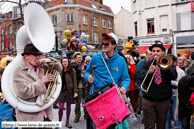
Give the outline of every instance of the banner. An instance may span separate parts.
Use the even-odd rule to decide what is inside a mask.
[[[180,56],[185,56],[186,57],[190,54],[191,54],[192,51],[194,51],[194,49],[189,49],[191,50],[178,50],[178,54],[182,55]]]

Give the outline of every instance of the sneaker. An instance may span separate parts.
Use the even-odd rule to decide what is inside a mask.
[[[74,122],[74,123],[78,123],[79,121],[79,119],[75,119]]]

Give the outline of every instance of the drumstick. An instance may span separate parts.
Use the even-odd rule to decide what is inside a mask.
[[[92,73],[92,77],[94,77],[94,72],[97,67],[98,66],[94,65],[92,66],[93,70]]]

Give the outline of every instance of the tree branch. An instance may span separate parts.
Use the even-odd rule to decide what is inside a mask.
[[[14,1],[7,0],[4,0],[0,1],[1,2],[8,2],[13,3],[18,5],[20,4]],[[21,1],[22,0],[20,0],[20,1]]]

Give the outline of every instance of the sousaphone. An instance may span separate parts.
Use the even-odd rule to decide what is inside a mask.
[[[6,100],[10,105],[16,108],[21,111],[26,112],[38,112],[43,110],[47,108],[53,104],[58,97],[60,93],[61,89],[61,78],[59,74],[57,82],[59,82],[56,84],[54,92],[49,102],[43,106],[42,107],[38,106],[35,102],[28,102],[18,97],[14,92],[12,88],[12,74],[14,69],[18,66],[21,61],[23,57],[20,53],[23,53],[24,46],[31,41],[38,50],[46,53],[51,51],[55,43],[55,37],[53,25],[49,16],[45,10],[44,8],[43,8],[39,5],[35,3],[30,3],[26,8],[24,14],[24,21],[25,25],[20,28],[17,34],[16,38],[16,42],[17,56],[6,68],[3,74],[1,84],[3,93]]]

